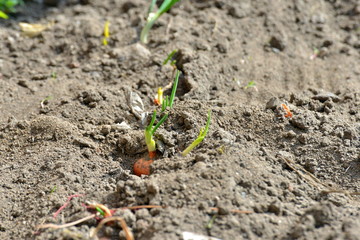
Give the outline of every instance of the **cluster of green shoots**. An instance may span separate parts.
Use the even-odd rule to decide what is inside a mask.
[[[155,132],[160,126],[168,118],[168,114],[165,114],[155,126],[153,127],[154,124],[156,119],[156,110],[154,110],[150,124],[146,127],[144,133],[145,137],[145,141],[147,146],[150,158],[154,158],[156,154],[156,143],[154,139],[153,140],[153,136]]]
[[[23,1],[21,0],[0,0],[0,18],[6,19],[10,18],[9,17],[7,13],[15,13],[16,11],[15,7],[21,4],[23,4]]]
[[[156,110],[154,110],[150,123],[145,129],[145,141],[148,149],[149,155],[151,159],[155,157],[156,153],[156,143],[153,137],[155,132],[160,126],[160,125],[164,123],[168,117],[168,113],[165,114],[155,126],[153,126],[155,122],[156,118]],[[163,93],[161,88],[159,88],[158,93],[158,102],[161,106],[161,112],[165,112],[167,108],[173,109],[175,95],[177,90],[180,73],[180,71],[176,69],[176,75],[174,79],[172,90],[170,96],[163,97],[162,95]],[[205,136],[206,136],[210,126],[211,116],[211,110],[209,110],[207,119],[206,126],[200,130],[198,137],[181,153],[184,157],[185,156],[204,140]],[[173,51],[164,62],[165,64],[172,59],[175,52]]]
[[[145,140],[148,150],[150,158],[154,158],[155,157],[156,147],[156,143],[153,137],[154,134],[161,124],[165,122],[165,121],[168,117],[168,113],[164,115],[156,125],[157,126],[153,127],[154,124],[156,119],[156,110],[154,110],[150,124],[145,128]],[[158,93],[158,99],[159,103],[161,106],[161,112],[166,112],[164,111],[168,108],[172,108],[173,106],[174,101],[179,79],[180,73],[181,72],[177,70],[176,76],[174,80],[172,91],[170,96],[162,97],[162,93],[163,93],[161,88],[159,88]]]
[[[156,3],[156,0],[152,0],[152,1],[149,8],[147,20],[146,24],[142,30],[140,37],[141,42],[146,44],[147,42],[148,44],[148,34],[152,27],[156,21],[161,15],[169,10],[175,3],[179,1],[180,0],[164,0],[157,12],[153,12],[154,7]]]

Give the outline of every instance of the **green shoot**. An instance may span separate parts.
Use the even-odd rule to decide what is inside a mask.
[[[97,205],[95,209],[99,212],[101,216],[105,216],[105,212],[99,207]]]
[[[176,75],[174,79],[172,91],[169,99],[169,96],[167,96],[163,99],[162,106],[162,111],[165,111],[167,107],[168,107],[172,108],[173,106],[175,95],[177,89],[179,77],[180,76],[180,72],[178,69],[176,72]]]
[[[51,74],[51,78],[54,79],[58,78],[57,77],[57,73],[56,72],[52,72]]]
[[[57,189],[57,186],[55,186],[50,190],[50,194],[54,193]]]
[[[41,108],[44,108],[45,107],[45,103],[46,105],[51,98],[52,100],[52,96],[48,96],[45,98],[40,102]]]
[[[174,97],[175,99],[175,94],[177,89],[179,77],[180,76],[180,72],[181,71],[177,70],[173,85],[172,91],[170,97],[169,103],[169,107],[171,108],[173,107]]]
[[[149,153],[155,152],[156,150],[156,144],[154,139],[153,138],[154,133],[167,118],[168,116],[168,114],[164,115],[157,124],[153,127],[156,117],[156,111],[155,109],[150,123],[145,129],[145,133],[144,131],[145,136],[145,140],[148,150]]]
[[[318,58],[318,56],[320,52],[320,50],[318,48],[314,47],[313,52],[314,53],[310,56],[310,60],[314,60],[317,56]]]
[[[179,51],[175,49],[175,50],[172,51],[163,62],[163,65],[165,65],[171,60],[172,60],[173,56]],[[176,60],[174,60],[169,63],[171,64],[169,65],[174,66],[176,62]]]
[[[0,18],[8,19],[9,18],[7,14],[5,13],[15,13],[16,11],[15,7],[18,5],[23,4],[23,1],[21,0],[0,0]]]
[[[211,217],[213,218],[211,218],[206,226],[206,229],[210,230],[212,227],[214,223],[215,219],[217,216],[217,214],[216,214]]]
[[[211,118],[211,110],[209,110],[208,113],[208,117],[207,122],[205,127],[201,129],[198,137],[181,153],[184,157],[185,156],[193,149],[202,142],[205,137],[206,136],[209,129]]]
[[[247,84],[248,85],[244,87],[245,90],[249,88],[255,87],[256,85],[257,84],[253,81],[251,81]]]
[[[155,0],[152,0],[152,2],[149,9],[149,12],[146,25],[144,27],[142,30],[140,38],[140,41],[143,43],[148,43],[148,34],[150,30],[156,21],[161,15],[169,10],[175,3],[179,1],[180,0],[164,0],[157,12],[155,13],[152,12],[154,6],[156,2]]]
[[[169,104],[169,96],[165,96],[164,100],[163,98],[162,107],[162,111],[163,113],[166,109],[166,108]]]
[[[9,18],[7,14],[2,11],[0,11],[0,18],[7,19]]]

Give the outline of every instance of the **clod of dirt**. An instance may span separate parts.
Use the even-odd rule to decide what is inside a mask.
[[[324,102],[330,99],[334,102],[338,102],[342,99],[340,97],[332,93],[328,92],[321,92],[311,98],[313,99],[318,100],[322,102]]]
[[[79,138],[75,138],[73,143],[76,145],[81,146],[79,147],[83,147],[95,149],[96,147],[96,145],[94,143],[87,139],[78,137]]]
[[[217,140],[221,140],[219,142],[219,144],[233,144],[236,140],[236,136],[235,136],[229,132],[228,132],[223,129],[218,129],[220,130],[215,131],[213,135]]]
[[[274,110],[281,105],[282,102],[276,97],[274,97],[270,99],[266,104],[266,109],[269,109]]]
[[[279,50],[282,51],[285,49],[286,45],[285,40],[282,38],[278,36],[272,36],[269,42],[270,46],[271,47]]]
[[[129,10],[138,6],[136,2],[135,4],[134,1],[128,1],[124,3],[123,4],[121,8],[122,12],[127,13]]]
[[[312,112],[308,111],[301,111],[292,118],[290,122],[293,126],[302,130],[308,130],[317,127],[320,122],[314,115]]]
[[[197,54],[190,48],[181,48],[173,57],[175,61],[176,59],[176,67],[184,73],[186,73],[185,71],[184,64],[189,63],[195,58],[195,54]]]
[[[320,204],[311,208],[305,212],[305,215],[310,215],[314,218],[315,222],[314,224],[316,228],[322,227],[327,224],[330,224],[333,218],[334,220],[336,214],[333,208],[335,207],[331,203],[327,203],[323,204]]]
[[[111,50],[110,55],[111,57],[116,58],[121,62],[134,61],[142,61],[147,60],[151,57],[151,52],[144,46],[139,43],[138,43],[120,48],[116,48]]]
[[[118,147],[119,149],[122,153],[131,155],[136,154],[142,153],[146,151],[146,146],[144,140],[144,135],[143,131],[139,130],[140,131],[132,131],[130,135],[126,133],[121,135],[118,141]]]
[[[30,129],[31,134],[42,137],[42,138],[52,140],[58,140],[64,138],[68,138],[72,136],[77,130],[76,126],[72,125],[72,124],[61,119],[53,116],[41,116],[31,121],[30,126],[31,131]]]
[[[163,129],[159,129],[155,134],[158,140],[159,139],[165,144],[170,147],[172,147],[176,145],[176,139],[171,132],[168,131]]]
[[[93,90],[89,90],[81,93],[78,98],[81,103],[83,103],[88,106],[92,108],[96,107],[98,102],[104,99],[102,97],[97,91]]]
[[[228,9],[228,14],[233,17],[239,19],[246,17],[251,11],[251,3],[247,2],[243,1],[245,2],[241,2],[234,6],[230,6]]]

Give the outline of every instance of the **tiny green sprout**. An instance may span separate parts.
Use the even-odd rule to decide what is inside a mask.
[[[57,77],[57,73],[56,72],[52,72],[51,74],[51,78],[54,79],[58,78]]]
[[[18,5],[24,4],[22,0],[0,0],[0,18],[7,19],[10,17],[6,14],[9,13],[15,13],[16,11],[15,7]]]
[[[165,96],[165,98],[163,98],[162,107],[162,111],[163,113],[166,109],[168,105],[169,107],[169,96]]]
[[[320,52],[320,50],[318,48],[314,47],[313,49],[313,53],[310,57],[310,60],[313,60],[319,56]]]
[[[7,14],[2,11],[0,11],[0,18],[7,19],[9,18]]]
[[[99,207],[97,206],[95,209],[99,212],[101,216],[105,216],[105,212]]]
[[[55,186],[50,190],[50,194],[54,193],[57,189],[57,186]]]
[[[40,102],[41,108],[44,108],[46,103],[52,98],[52,96],[48,96],[45,98]]]
[[[171,59],[172,61],[170,63],[171,66],[175,66],[176,62],[176,60],[172,60],[172,59],[174,56],[178,51],[177,49],[176,49],[172,51],[163,62],[163,65],[166,65]]]
[[[146,127],[144,133],[145,137],[145,141],[147,146],[150,158],[153,158],[156,151],[156,144],[154,139],[153,138],[154,133],[167,118],[169,114],[165,114],[155,126],[154,128],[153,125],[154,125],[156,118],[156,110],[154,110],[150,124]]]
[[[248,85],[244,87],[245,90],[249,88],[255,87],[256,85],[257,84],[253,81],[251,81],[247,84]]]
[[[213,218],[211,218],[206,226],[206,229],[210,230],[212,227],[217,216],[217,214],[216,214],[211,217]]]
[[[166,110],[167,106],[168,107],[172,108],[173,106],[175,96],[177,89],[180,73],[180,72],[178,69],[176,72],[176,75],[174,79],[172,91],[170,97],[168,96],[164,97],[162,104],[162,112]]]
[[[205,137],[206,136],[209,129],[211,118],[211,110],[208,111],[208,116],[206,126],[200,130],[199,136],[181,153],[184,157],[185,156],[193,149],[202,142]]]
[[[142,30],[140,37],[140,41],[145,44],[148,43],[148,34],[150,30],[156,21],[161,15],[169,10],[175,3],[179,1],[180,0],[164,0],[160,7],[156,13],[153,13],[152,11],[156,2],[156,0],[152,0],[152,2],[149,8],[149,11],[147,20],[146,24]]]

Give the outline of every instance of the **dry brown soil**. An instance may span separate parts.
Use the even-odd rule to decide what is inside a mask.
[[[95,218],[64,229],[37,229],[39,225],[48,223],[63,224],[78,220],[91,214],[85,205],[92,201],[113,208],[141,205],[167,206],[161,209],[117,210],[114,215],[123,217],[136,239],[183,239],[183,231],[224,239],[360,239],[360,133],[360,2],[355,0],[297,0],[291,1],[241,0],[183,0],[161,17],[150,33],[148,45],[139,44],[139,33],[144,25],[149,1],[142,0],[80,1],[72,0],[53,7],[30,2],[9,20],[0,21],[0,239],[90,239],[89,234],[100,223]],[[146,113],[156,108],[153,103],[157,88],[172,83],[173,67],[161,65],[167,54],[178,48],[177,66],[182,72],[174,105],[169,118],[156,134],[156,138],[163,143],[163,154],[159,151],[150,176],[139,177],[132,174],[132,165],[137,159],[147,154],[143,136],[144,126],[129,105],[129,94],[134,93],[141,97]],[[205,141],[184,158],[179,153],[196,138],[201,127],[205,125],[208,109],[212,110],[211,126]],[[54,23],[54,26],[33,38],[21,36],[18,22]],[[102,239],[125,239],[124,232],[117,222],[103,227],[97,236]],[[105,20],[111,23],[109,45],[103,46],[101,40]],[[71,200],[55,219],[53,215],[72,194],[84,194]],[[286,104],[294,116],[288,118],[281,105]],[[245,88],[251,80],[255,82],[255,87]],[[252,212],[238,214],[238,210]]]

